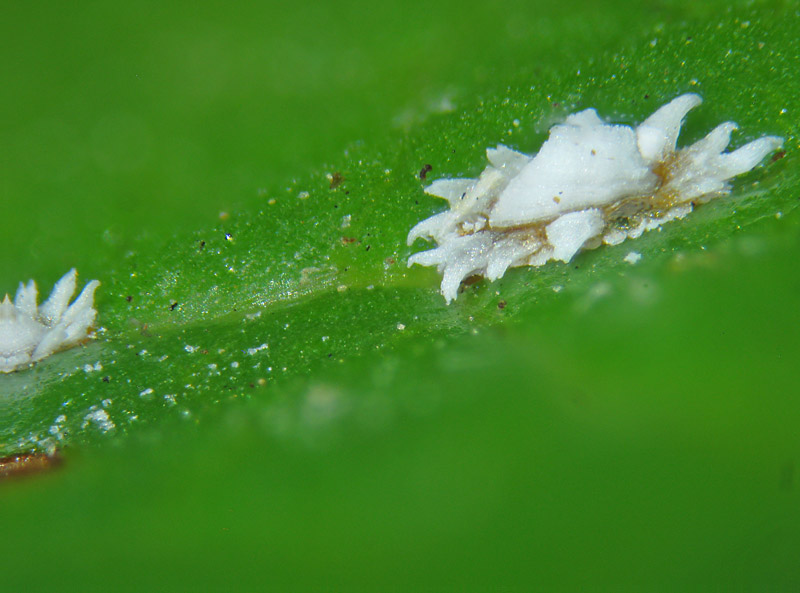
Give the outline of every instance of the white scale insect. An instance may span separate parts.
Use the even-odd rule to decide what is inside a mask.
[[[729,153],[723,153],[737,124],[726,121],[693,145],[677,150],[676,142],[686,114],[703,101],[697,94],[684,94],[660,108],[635,129],[628,126],[604,123],[592,108],[568,116],[565,122],[551,127],[549,137],[533,158],[501,145],[487,150],[488,165],[477,179],[439,179],[426,188],[425,193],[447,199],[451,208],[418,223],[408,234],[409,246],[419,237],[433,238],[439,246],[410,256],[408,265],[436,266],[443,277],[440,290],[448,304],[456,298],[461,281],[471,275],[481,275],[492,281],[502,276],[510,266],[541,266],[551,260],[569,262],[578,251],[598,247],[601,243],[615,245],[691,213],[694,204],[706,202],[731,190],[727,181],[754,168],[768,154],[782,145],[782,137],[765,136]]]
[[[94,307],[94,292],[100,283],[96,280],[89,282],[74,302],[68,305],[76,289],[77,272],[73,268],[56,283],[49,298],[41,306],[37,306],[37,287],[32,279],[26,285],[20,283],[13,304],[7,293],[0,305],[0,372],[9,373],[27,366],[44,358],[57,351],[71,347],[86,339],[97,313]]]

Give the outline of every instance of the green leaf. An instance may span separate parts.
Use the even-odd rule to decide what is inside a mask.
[[[4,38],[27,50],[2,86],[18,90],[3,106],[18,118],[3,134],[3,145],[16,147],[4,178],[10,205],[2,235],[13,239],[2,266],[3,287],[33,274],[43,292],[71,265],[100,282],[98,339],[0,379],[0,453],[58,450],[64,466],[54,474],[0,484],[8,588],[145,589],[361,588],[532,588],[789,588],[797,584],[798,368],[798,197],[799,27],[796,4],[627,6],[492,6],[442,1],[382,7],[354,1],[282,12],[254,7],[240,14],[209,4],[187,19],[180,10],[156,5],[45,16],[35,45],[29,31],[10,25]],[[636,123],[679,93],[700,92],[706,103],[690,115],[680,142],[689,143],[726,119],[739,123],[734,146],[768,133],[785,137],[786,155],[736,180],[732,194],[635,241],[582,254],[569,264],[512,270],[496,283],[474,282],[448,307],[438,293],[439,276],[432,270],[407,267],[406,233],[413,224],[445,206],[421,191],[431,179],[476,175],[485,165],[484,150],[499,142],[533,154],[557,119],[590,105],[612,121]],[[34,8],[16,7],[9,22],[33,19]],[[633,249],[644,256],[635,267],[622,259]],[[60,93],[44,95],[54,76]],[[48,550],[44,567],[34,550]]]

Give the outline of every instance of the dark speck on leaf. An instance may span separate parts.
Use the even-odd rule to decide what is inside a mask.
[[[129,295],[125,297],[125,300],[128,302],[132,302],[133,298],[131,295]]]
[[[205,247],[206,243],[205,240],[201,240],[199,244],[199,245],[201,249]]]
[[[106,376],[108,375],[102,377],[102,382],[107,383],[111,382],[110,381],[110,376]]]
[[[177,307],[179,303],[177,302],[173,302],[169,307],[169,308],[172,312]]]
[[[425,164],[422,168],[419,173],[419,177],[421,180],[425,180],[428,173],[428,172],[432,171],[433,167],[429,164]]]
[[[785,157],[786,151],[782,150],[773,155],[771,159],[771,162],[775,162]]]
[[[500,300],[497,305],[498,309],[502,310],[506,307],[507,303],[505,300]]]

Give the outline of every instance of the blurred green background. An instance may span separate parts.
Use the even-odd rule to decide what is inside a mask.
[[[795,590],[800,584],[798,328],[800,231],[797,203],[798,5],[793,2],[646,2],[576,3],[427,1],[383,3],[345,2],[252,3],[17,3],[4,7],[0,77],[1,143],[0,291],[33,276],[44,293],[70,266],[104,283],[98,298],[102,334],[89,346],[54,356],[31,370],[0,377],[0,447],[4,454],[57,447],[65,462],[56,472],[0,482],[0,542],[6,590],[412,590]],[[731,117],[742,126],[734,145],[769,132],[785,136],[787,156],[737,181],[734,194],[655,234],[536,271],[516,270],[494,284],[479,282],[446,308],[433,270],[405,269],[405,235],[412,224],[444,206],[422,192],[418,171],[431,162],[431,178],[478,174],[486,147],[501,141],[533,153],[550,123],[577,108],[592,106],[615,121],[637,122],[680,92],[699,91],[707,101],[686,123],[685,142]],[[621,260],[633,249],[645,255],[635,268]],[[105,409],[113,429],[86,419]]]

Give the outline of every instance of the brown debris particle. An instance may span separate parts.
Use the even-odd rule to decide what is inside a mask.
[[[344,179],[343,175],[339,172],[335,172],[328,176],[330,182],[329,187],[330,189],[334,189],[343,183]]]
[[[419,173],[419,176],[420,180],[425,180],[428,173],[428,172],[432,171],[433,167],[429,164],[425,164],[422,168]]]
[[[62,463],[62,457],[57,453],[49,454],[39,453],[26,453],[0,458],[0,480],[38,473],[40,473],[54,469]]]

